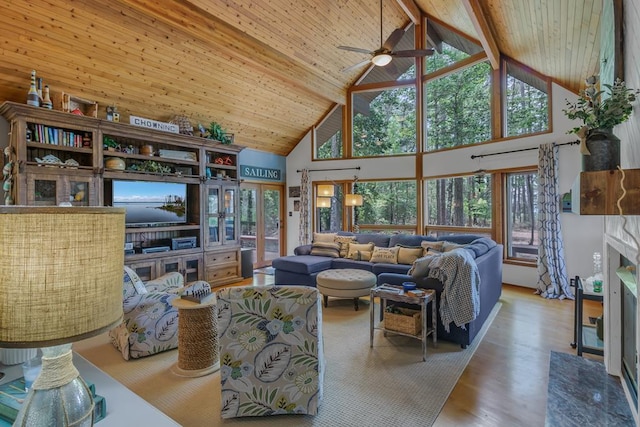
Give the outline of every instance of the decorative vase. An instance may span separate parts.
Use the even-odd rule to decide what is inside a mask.
[[[615,170],[620,164],[620,140],[614,135],[610,129],[592,129],[586,138],[586,146],[591,154],[582,156],[582,170],[586,172],[590,171]]]
[[[114,157],[109,157],[105,158],[105,168],[110,169],[121,170],[125,170],[126,166],[126,162],[122,158]]]

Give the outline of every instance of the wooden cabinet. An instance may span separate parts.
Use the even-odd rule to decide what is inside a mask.
[[[75,206],[124,206],[127,210],[125,263],[134,269],[143,280],[149,280],[171,271],[180,271],[188,282],[208,278],[213,286],[240,280],[238,192],[239,188],[237,165],[241,147],[221,144],[208,139],[165,132],[6,101],[0,107],[0,114],[8,120],[11,129],[9,144],[11,153],[13,185],[12,194],[15,204],[36,205],[57,205],[66,201]],[[148,210],[140,217],[141,202],[155,214],[151,217]],[[160,206],[149,206],[153,202]]]
[[[205,280],[213,286],[219,286],[237,281],[241,278],[240,259],[240,246],[235,246],[237,247],[205,252]]]

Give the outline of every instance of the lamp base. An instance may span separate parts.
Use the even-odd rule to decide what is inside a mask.
[[[29,391],[13,425],[18,426],[73,426],[84,427],[93,425],[93,415],[94,403],[92,393],[80,376],[72,361],[71,343],[57,346],[42,348],[42,369]]]

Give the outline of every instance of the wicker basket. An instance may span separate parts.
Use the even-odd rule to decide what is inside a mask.
[[[421,312],[417,310],[413,310],[404,308],[399,308],[402,314],[398,314],[389,312],[384,312],[384,326],[387,330],[400,332],[413,335],[418,335],[422,330]]]

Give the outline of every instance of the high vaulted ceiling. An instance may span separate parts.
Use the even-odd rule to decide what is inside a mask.
[[[32,68],[55,93],[62,91],[100,103],[99,117],[104,117],[106,105],[116,105],[125,122],[130,114],[165,121],[177,115],[186,115],[194,125],[216,121],[234,135],[236,144],[286,156],[335,103],[344,103],[347,89],[367,69],[367,65],[345,74],[344,69],[365,59],[368,55],[336,49],[339,44],[375,50],[380,46],[380,0],[108,0],[48,0],[20,1],[0,0],[0,25],[2,56],[0,63],[0,100],[25,102]],[[584,78],[598,70],[600,0],[383,0],[383,38],[412,21],[418,9],[478,41],[493,39],[498,50],[576,92],[582,87]],[[485,33],[476,30],[485,21]]]

